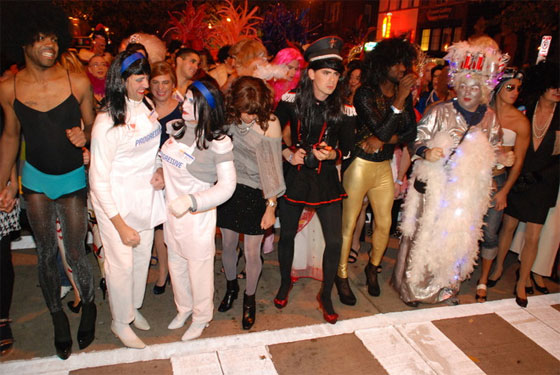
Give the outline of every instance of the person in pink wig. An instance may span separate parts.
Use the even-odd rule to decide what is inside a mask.
[[[300,51],[294,48],[284,48],[278,52],[272,62],[272,65],[285,65],[289,68],[285,79],[275,79],[268,82],[274,91],[274,101],[275,105],[280,101],[283,94],[293,89],[298,85],[300,78],[300,73],[304,66],[304,60]]]

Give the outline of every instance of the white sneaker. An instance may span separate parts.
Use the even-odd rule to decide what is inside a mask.
[[[195,339],[201,336],[202,333],[205,328],[208,327],[209,323],[205,323],[193,322],[191,324],[185,333],[182,337],[182,341],[186,341],[190,340]]]
[[[133,322],[134,326],[138,329],[143,330],[145,331],[150,330],[150,326],[146,319],[142,316],[140,312],[136,309],[135,312],[135,318]]]
[[[193,312],[179,312],[176,316],[170,323],[167,328],[171,330],[177,329],[183,327],[186,321],[192,313]]]
[[[121,323],[113,321],[111,325],[111,329],[113,333],[117,336],[124,345],[130,348],[141,349],[145,348],[147,346],[143,342],[134,332],[131,328],[129,324]]]
[[[63,299],[65,298],[68,293],[72,290],[72,286],[61,286],[60,292],[61,290],[60,298]]]

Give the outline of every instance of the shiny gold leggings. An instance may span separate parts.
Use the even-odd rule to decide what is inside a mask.
[[[338,269],[338,277],[347,278],[347,265],[357,218],[360,212],[364,196],[367,195],[374,214],[375,226],[372,238],[372,251],[370,259],[371,263],[376,266],[380,264],[388,242],[391,224],[391,210],[394,198],[394,183],[389,160],[381,162],[372,162],[359,158],[355,158],[344,174],[343,185],[348,197],[343,202],[342,225],[342,241],[341,256]]]

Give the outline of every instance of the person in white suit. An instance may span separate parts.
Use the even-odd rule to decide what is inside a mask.
[[[150,326],[138,310],[142,306],[153,240],[154,227],[165,221],[165,204],[163,194],[163,176],[161,170],[156,170],[156,160],[159,147],[161,130],[153,104],[144,96],[150,73],[150,66],[147,59],[140,53],[125,51],[116,56],[107,75],[107,101],[105,107],[97,116],[92,133],[90,179],[91,197],[105,250],[105,271],[112,317],[111,331],[128,347],[144,349],[145,345],[129,326],[131,322],[139,330],[149,330]]]
[[[207,78],[192,83],[187,89],[183,106],[183,121],[169,126],[170,137],[162,146],[160,155],[164,173],[168,211],[167,221],[164,225],[164,236],[168,249],[169,270],[173,287],[174,298],[178,313],[169,325],[168,329],[180,329],[192,314],[192,323],[182,337],[183,342],[200,336],[213,317],[214,267],[216,220],[216,207],[229,199],[235,190],[236,176],[233,160],[233,145],[225,130],[224,101],[217,85]]]

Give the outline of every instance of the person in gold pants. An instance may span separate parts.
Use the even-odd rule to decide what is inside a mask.
[[[362,77],[362,85],[355,93],[354,104],[358,117],[356,132],[356,142],[353,158],[343,177],[343,186],[349,197],[343,202],[341,257],[335,282],[341,302],[348,305],[353,305],[357,302],[348,282],[347,264],[352,242],[352,237],[365,194],[367,195],[374,214],[375,226],[372,238],[373,247],[369,262],[365,269],[369,295],[380,296],[380,288],[377,279],[377,269],[380,264],[388,242],[391,223],[391,212],[394,196],[394,184],[390,163],[394,150],[394,144],[413,142],[416,137],[416,126],[411,97],[411,90],[416,80],[415,75],[411,73],[411,69],[417,58],[416,49],[408,42],[398,38],[381,41],[372,51],[367,53],[364,61],[365,71]]]

